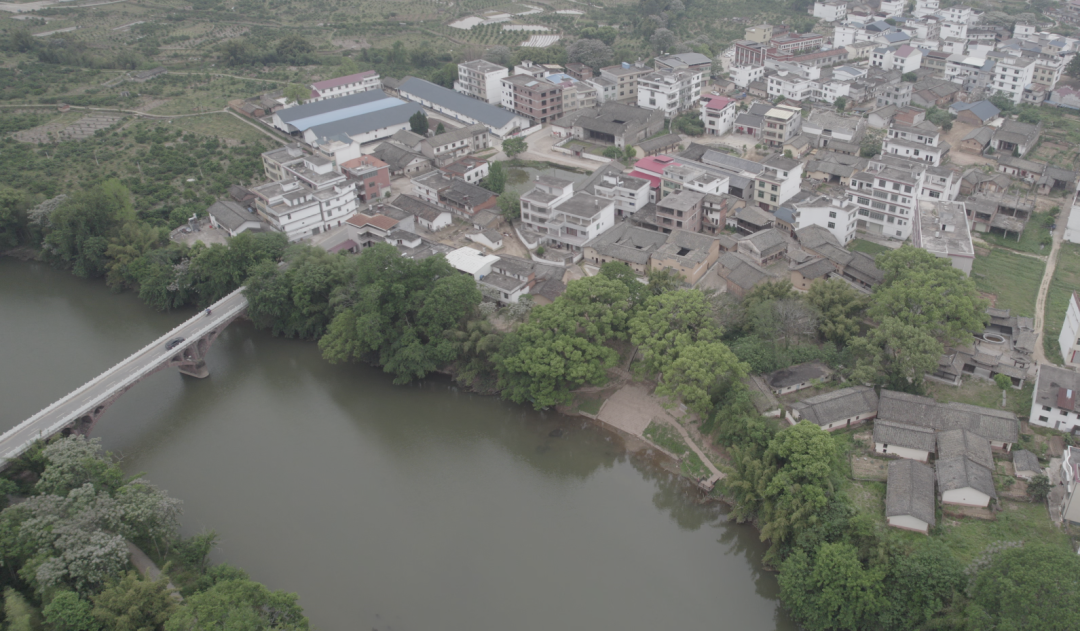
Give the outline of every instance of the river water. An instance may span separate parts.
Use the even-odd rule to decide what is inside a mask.
[[[183,533],[216,530],[222,543],[212,558],[239,566],[272,588],[297,592],[315,628],[324,630],[479,631],[575,629],[795,629],[778,606],[776,577],[761,570],[763,547],[750,527],[726,523],[721,506],[698,506],[694,489],[642,459],[626,454],[616,439],[578,419],[536,412],[492,398],[466,394],[440,378],[401,388],[375,368],[327,364],[312,343],[277,339],[238,321],[217,340],[209,355],[210,378],[199,381],[165,369],[137,385],[106,412],[94,432],[130,473],[144,472],[148,479],[184,501]],[[6,430],[143,346],[192,313],[158,314],[130,294],[113,294],[98,281],[81,280],[47,266],[0,258],[0,431]]]

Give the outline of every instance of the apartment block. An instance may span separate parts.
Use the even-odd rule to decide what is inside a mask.
[[[537,78],[527,75],[515,75],[500,80],[503,88],[502,99],[502,107],[528,119],[534,124],[544,124],[555,120],[563,115],[563,87],[542,78]]]
[[[634,63],[622,62],[621,64],[600,69],[600,76],[614,82],[616,87],[612,92],[616,101],[628,104],[638,104],[638,79],[655,71],[647,67],[640,60]]]
[[[666,118],[673,118],[682,112],[696,108],[701,95],[704,73],[700,70],[665,70],[656,71],[638,78],[638,89],[637,106],[645,109],[662,111]]]
[[[454,90],[493,105],[500,105],[502,98],[502,86],[501,81],[509,76],[509,71],[506,67],[481,59],[458,64],[458,79],[454,84]]]

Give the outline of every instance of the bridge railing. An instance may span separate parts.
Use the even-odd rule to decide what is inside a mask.
[[[195,321],[205,317],[201,312],[151,342],[29,418],[0,435],[0,446],[12,436],[46,417],[51,412],[79,395],[84,393],[129,362],[173,338],[180,331]],[[85,409],[92,409],[118,390],[122,390],[143,377],[146,370],[136,373],[109,388],[84,407],[75,411],[73,415],[65,415],[46,427],[40,429],[35,437],[6,450],[0,454],[0,466],[22,454],[35,439],[52,435],[60,431]],[[247,300],[225,311],[211,314],[217,316],[209,319],[206,325],[189,335],[184,344],[179,345],[168,354],[163,356],[164,361],[215,328],[221,321],[231,319],[247,308]],[[215,308],[241,294],[246,287],[241,286],[209,307],[213,312]],[[156,368],[157,361],[146,369]]]

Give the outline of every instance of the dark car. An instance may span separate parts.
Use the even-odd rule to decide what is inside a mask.
[[[166,350],[170,350],[174,348],[180,344],[186,339],[182,337],[178,337],[171,340],[166,343],[165,348]]]

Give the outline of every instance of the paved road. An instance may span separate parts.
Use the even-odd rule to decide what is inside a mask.
[[[4,467],[7,461],[20,455],[37,439],[50,436],[103,403],[116,393],[125,389],[163,365],[212,329],[246,309],[247,303],[241,288],[211,306],[212,314],[207,316],[202,312],[160,337],[115,366],[17,426],[0,436],[0,468]],[[181,336],[186,340],[170,351],[164,348],[166,342]]]

